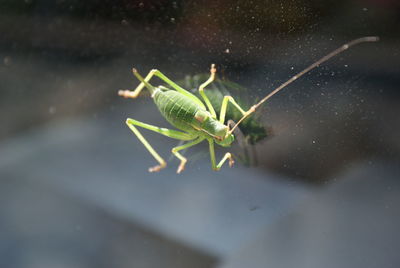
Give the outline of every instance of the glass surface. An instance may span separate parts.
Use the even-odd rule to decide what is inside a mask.
[[[0,267],[294,267],[399,267],[400,261],[398,256],[400,215],[397,208],[400,200],[399,165],[400,145],[399,104],[400,60],[400,7],[397,1],[360,0],[342,1],[291,0],[243,1],[87,0],[0,0]],[[158,163],[124,122],[130,118],[162,128],[177,129],[164,119],[146,88],[136,99],[119,97],[118,90],[134,90],[140,83],[132,73],[134,67],[143,77],[155,68],[203,101],[197,88],[209,78],[211,63],[216,65],[216,81],[204,89],[219,116],[223,97],[230,94],[245,111],[294,75],[345,43],[364,36],[379,36],[380,41],[359,44],[335,56],[292,83],[266,102],[234,132],[235,140],[231,147],[224,148],[215,144],[217,164],[227,151],[233,153],[234,165],[231,169],[227,160],[217,172],[211,169],[208,140],[180,152],[188,161],[183,172],[175,174],[180,162],[170,150],[185,143],[139,127],[141,133],[168,165],[159,172],[147,172]],[[227,119],[239,120],[242,114],[228,103]],[[172,86],[156,77],[149,81],[154,86]],[[200,129],[201,135],[211,135]],[[176,105],[188,107],[190,103]]]

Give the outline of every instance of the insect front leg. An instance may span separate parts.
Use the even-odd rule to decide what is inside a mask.
[[[221,106],[220,117],[219,122],[224,123],[225,119],[228,102],[232,103],[242,114],[243,115],[247,112],[241,108],[239,104],[238,105],[232,96],[224,96]]]
[[[256,164],[256,157],[254,149],[254,146],[249,146],[251,145],[248,140],[244,135],[240,128],[236,128],[235,132],[234,133],[235,139],[243,152],[243,155],[239,156],[239,157],[244,164],[248,166],[251,162]],[[228,120],[226,125],[230,128],[232,128],[236,123],[232,120]],[[250,154],[249,149],[252,150],[252,154]]]
[[[218,164],[218,166],[216,163],[214,146],[214,142],[212,139],[208,139],[209,145],[210,156],[212,167],[213,170],[217,171],[221,168],[225,161],[229,159],[229,166],[232,167],[234,163],[234,161],[232,157],[232,154],[228,152],[224,156]]]
[[[187,159],[178,152],[179,151],[188,148],[197,144],[204,140],[204,138],[202,137],[200,137],[193,141],[180,146],[175,147],[172,149],[172,153],[179,159],[181,160],[181,162],[177,170],[177,172],[178,174],[182,172],[184,170]]]
[[[139,131],[135,126],[135,125],[161,134],[168,137],[181,140],[192,140],[195,138],[189,134],[182,132],[174,130],[163,128],[158,127],[151,125],[129,118],[125,121],[127,125],[138,138],[146,148],[159,163],[159,165],[149,168],[149,172],[156,172],[166,167],[166,162],[154,149],[142,135]]]

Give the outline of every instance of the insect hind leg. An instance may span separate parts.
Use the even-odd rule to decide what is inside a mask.
[[[118,91],[118,95],[123,97],[126,98],[136,98],[138,97],[140,93],[146,85],[147,83],[147,85],[152,87],[149,83],[150,80],[154,74],[154,70],[152,71],[150,71],[144,79],[145,82],[141,82],[136,88],[135,90],[120,90]],[[137,71],[134,67],[132,70],[132,71],[135,76],[136,76]]]
[[[165,161],[155,150],[148,142],[139,131],[135,126],[138,126],[158,133],[171,138],[182,140],[192,140],[196,137],[193,137],[189,134],[182,132],[177,131],[158,127],[151,125],[129,118],[125,121],[128,126],[137,137],[151,154],[160,164],[150,168],[149,167],[149,172],[155,172],[159,171],[167,165]]]
[[[154,76],[158,77],[159,78],[174,89],[175,90],[191,99],[199,105],[204,108],[205,108],[204,104],[194,95],[181,87],[166,76],[163,73],[156,69],[152,69],[143,80],[137,87],[134,91],[124,90],[120,90],[118,95],[123,96],[129,98],[136,98],[144,87],[145,87],[152,78]],[[137,69],[133,69],[133,73],[135,74]]]

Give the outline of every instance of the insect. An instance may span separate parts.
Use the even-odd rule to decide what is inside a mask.
[[[215,144],[225,147],[230,147],[235,138],[233,132],[243,121],[255,112],[257,108],[274,95],[303,75],[326,61],[336,55],[344,51],[350,47],[365,42],[374,42],[379,40],[378,37],[371,36],[355,39],[345,44],[315,62],[282,84],[248,109],[244,110],[235,100],[232,96],[227,95],[223,97],[220,110],[219,117],[217,115],[213,106],[203,90],[215,80],[216,72],[215,64],[211,64],[210,78],[199,86],[199,93],[204,102],[204,104],[200,99],[171,80],[158,70],[152,69],[144,79],[134,67],[133,72],[134,76],[141,82],[135,90],[122,90],[118,91],[118,95],[127,98],[137,98],[145,86],[149,91],[154,101],[160,112],[168,122],[179,130],[163,128],[148,124],[129,118],[125,121],[127,125],[157,161],[160,164],[149,168],[149,172],[156,172],[166,167],[166,162],[154,149],[142,135],[139,131],[136,126],[150,130],[171,138],[188,142],[185,144],[172,148],[172,153],[181,161],[176,172],[180,173],[184,170],[187,159],[179,151],[193,146],[203,141],[208,141],[212,169],[219,170],[227,160],[230,166],[233,167],[234,161],[231,153],[227,152],[219,162],[216,162],[215,151]],[[227,107],[229,103],[235,107],[241,114],[241,118],[235,123],[225,123]],[[165,82],[169,87],[161,86],[155,87],[149,82],[153,76],[156,76]]]

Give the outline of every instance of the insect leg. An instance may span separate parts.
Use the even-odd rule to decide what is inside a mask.
[[[164,128],[162,128],[143,123],[133,119],[128,118],[125,122],[143,144],[146,148],[159,163],[159,165],[149,168],[149,172],[156,172],[167,166],[164,160],[154,149],[146,140],[135,126],[135,125],[141,127],[151,130],[166,136],[172,138],[183,140],[191,140],[195,138],[190,135],[186,133],[181,132]]]
[[[172,153],[179,159],[181,160],[181,162],[177,170],[177,172],[178,174],[184,170],[187,159],[178,152],[179,151],[188,148],[197,144],[204,140],[204,138],[203,137],[199,137],[193,141],[180,146],[175,147],[172,149]]]
[[[228,101],[232,103],[242,114],[243,116],[246,112],[240,107],[240,105],[236,103],[236,102],[232,96],[224,96],[221,106],[220,117],[219,122],[224,123],[225,119],[226,112],[228,103]]]
[[[143,88],[144,87],[146,82],[149,82],[152,77],[155,76],[159,77],[162,80],[169,85],[174,89],[184,95],[190,98],[202,107],[205,108],[204,104],[196,96],[189,92],[184,89],[171,80],[158,70],[156,69],[152,69],[144,79],[145,82],[142,81],[139,85],[135,90],[136,91],[140,92]]]
[[[126,98],[134,98],[138,97],[138,96],[146,84],[147,84],[147,86],[151,88],[151,90],[149,89],[152,93],[153,89],[152,90],[153,86],[152,86],[147,82],[151,79],[152,75],[149,74],[151,74],[150,72],[144,79],[145,83],[143,83],[143,82],[138,85],[135,90],[131,91],[132,90],[120,90],[118,91],[118,95],[123,97]],[[137,71],[134,67],[132,70],[132,71],[135,76],[137,76]]]
[[[214,81],[215,79],[215,77],[216,69],[214,64],[211,65],[210,73],[211,73],[209,78],[207,81],[200,85],[199,90],[199,92],[206,104],[208,109],[211,114],[213,118],[217,118],[216,113],[210,101],[204,92],[204,88]]]
[[[234,132],[235,140],[237,141],[239,146],[242,151],[242,153],[238,156],[236,157],[240,158],[245,165],[248,166],[252,164],[256,164],[256,156],[254,151],[254,146],[250,146],[252,145],[248,142],[248,140],[244,135],[240,128],[236,128]],[[230,128],[233,127],[236,123],[232,120],[228,120],[226,125]],[[250,149],[253,149],[253,151],[252,156],[249,152]]]
[[[229,159],[229,166],[232,167],[234,163],[231,153],[226,153],[219,163],[218,162],[218,166],[216,163],[214,146],[214,142],[212,139],[208,139],[209,145],[210,156],[212,167],[212,169],[216,171],[220,170],[220,169],[226,160]]]
[[[173,139],[181,140],[186,141],[193,140],[197,136],[193,136],[187,133],[175,130],[164,128],[159,127],[155,126],[145,123],[129,118],[126,120],[126,124],[131,125],[136,125],[141,127],[158,133]]]

